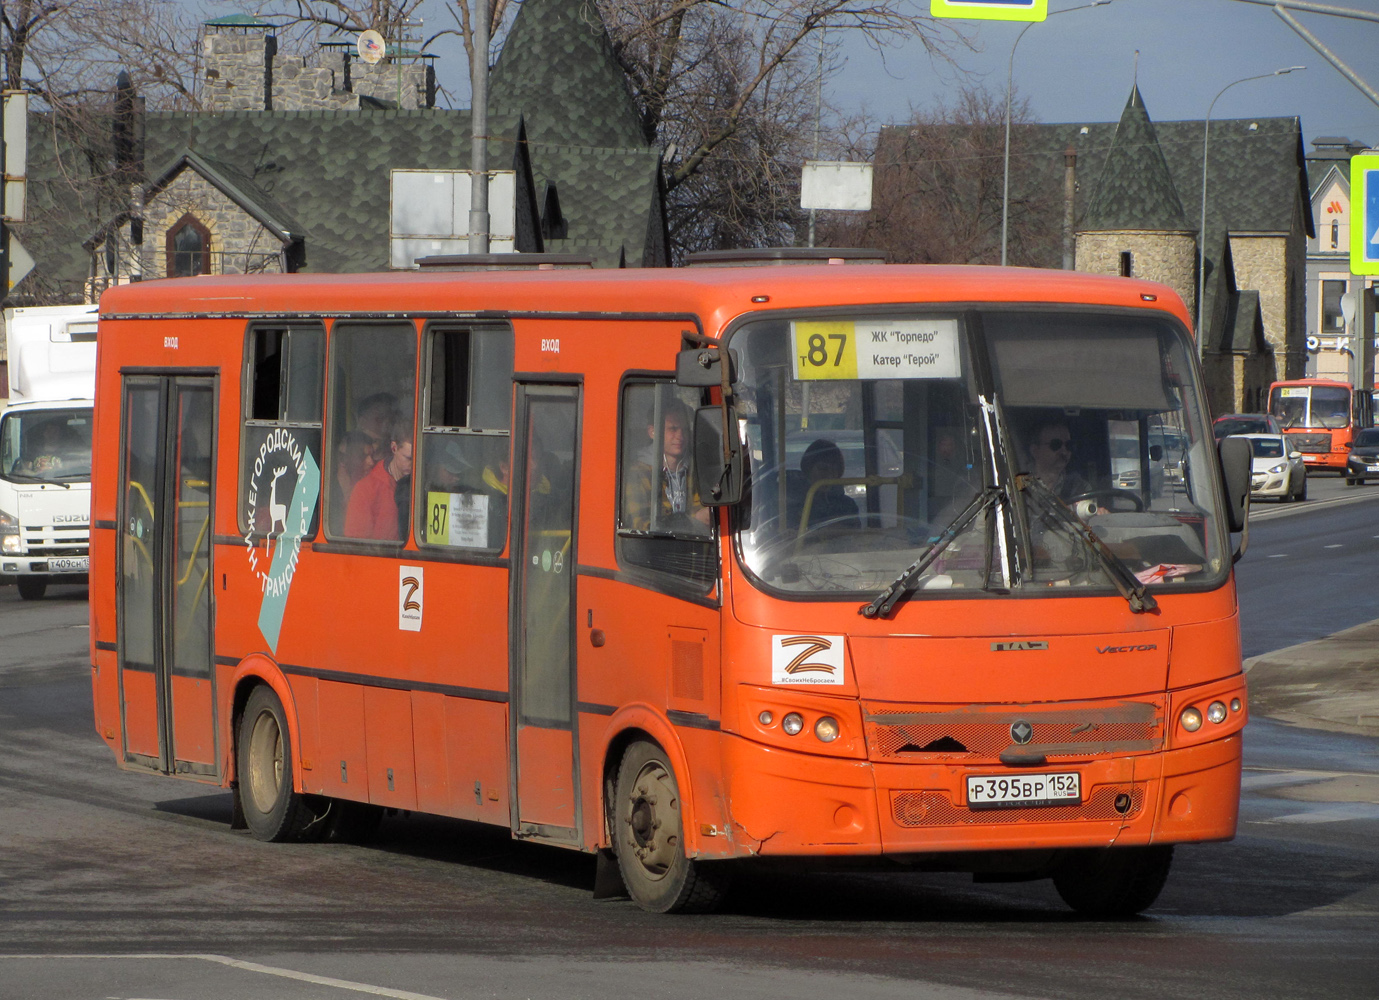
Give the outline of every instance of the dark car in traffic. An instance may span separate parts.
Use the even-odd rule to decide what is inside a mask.
[[[1379,479],[1379,428],[1370,428],[1356,431],[1353,438],[1344,473],[1347,485],[1360,485],[1368,479]]]
[[[1282,430],[1276,418],[1269,414],[1256,413],[1252,414],[1234,413],[1222,415],[1213,421],[1213,436],[1218,443],[1226,436],[1250,434],[1281,434]]]

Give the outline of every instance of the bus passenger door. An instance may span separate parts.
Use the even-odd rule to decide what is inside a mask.
[[[122,422],[121,491],[119,529],[119,670],[125,762],[165,772],[217,777],[210,611],[212,587],[211,561],[214,448],[214,379],[202,377],[137,375],[125,377]]]
[[[578,476],[580,389],[575,385],[518,385],[512,495],[518,500],[512,521],[511,678],[512,816],[514,835],[579,845],[582,831],[578,805],[578,746],[574,705],[575,677],[576,487]]]

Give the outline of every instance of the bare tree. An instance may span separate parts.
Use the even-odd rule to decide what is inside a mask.
[[[876,141],[873,209],[863,215],[832,213],[822,222],[828,241],[842,245],[861,245],[888,250],[894,262],[992,264],[1000,262],[1004,140],[1004,95],[980,88],[964,87],[953,104],[912,115],[908,123],[884,128]],[[1033,139],[1027,102],[1017,98],[1012,106],[1011,191],[1009,214],[1009,260],[1013,265],[1056,266],[1061,225],[1059,192],[1047,183]]]

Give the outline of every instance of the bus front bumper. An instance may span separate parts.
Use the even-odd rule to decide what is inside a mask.
[[[885,764],[790,753],[725,734],[724,752],[732,779],[731,797],[733,854],[771,856],[916,855],[934,853],[1066,848],[1221,840],[1234,836],[1238,817],[1241,768],[1241,739],[1238,734],[1200,745],[1144,755],[1107,758],[1028,769],[940,764]],[[1018,775],[1076,770],[1081,777],[1081,801],[1073,805],[974,810],[966,805],[966,776],[976,774]]]

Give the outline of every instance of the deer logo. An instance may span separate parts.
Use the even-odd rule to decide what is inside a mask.
[[[269,533],[271,534],[280,523],[284,532],[286,531],[286,522],[287,504],[277,502],[276,491],[278,481],[287,471],[287,465],[274,470],[270,487],[270,501],[269,505],[270,519]]]

